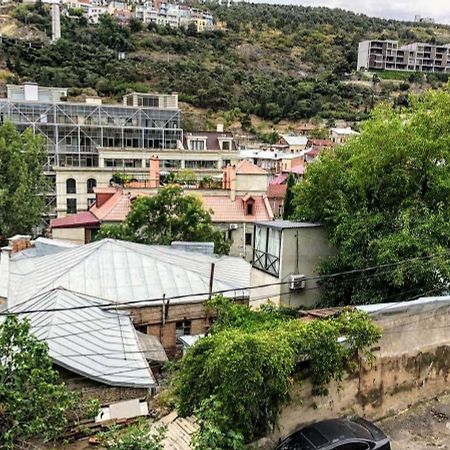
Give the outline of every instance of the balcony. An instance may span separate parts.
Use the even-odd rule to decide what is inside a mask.
[[[276,277],[280,276],[279,275],[280,263],[280,258],[276,256],[266,252],[259,250],[255,248],[253,251],[253,267],[254,267],[270,274]]]

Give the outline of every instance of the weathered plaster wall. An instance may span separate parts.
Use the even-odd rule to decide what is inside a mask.
[[[307,379],[300,384],[296,384],[293,390],[292,402],[282,410],[278,428],[269,438],[271,442],[275,442],[308,423],[338,416],[357,414],[374,420],[400,411],[417,402],[434,397],[448,390],[448,378],[450,374],[450,313],[449,306],[436,305],[432,307],[421,308],[411,311],[379,314],[374,318],[383,331],[383,336],[374,352],[376,358],[372,367],[362,362],[356,371],[348,375],[340,384],[335,383],[331,386],[329,395],[325,397],[312,397],[311,386]]]

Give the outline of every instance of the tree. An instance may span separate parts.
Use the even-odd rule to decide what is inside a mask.
[[[450,196],[450,91],[430,91],[421,96],[410,96],[408,104],[400,110],[387,104],[377,108],[368,122],[363,125],[360,137],[325,155],[309,168],[304,181],[295,188],[296,219],[320,222],[326,227],[331,241],[338,253],[320,265],[320,273],[327,274],[370,267],[374,269],[350,276],[329,277],[324,282],[323,304],[331,305],[404,300],[431,293],[441,293],[448,290],[450,279],[450,262],[448,255],[450,244],[450,209],[448,203]]]
[[[366,314],[354,311],[346,311],[338,318],[308,322],[299,321],[294,310],[269,307],[256,311],[247,306],[235,304],[219,296],[212,300],[209,306],[217,310],[217,320],[213,325],[208,336],[199,340],[187,353],[182,360],[174,381],[175,391],[178,397],[178,410],[181,415],[187,416],[195,414],[199,420],[200,429],[194,438],[194,446],[199,450],[218,448],[225,450],[244,449],[243,445],[265,434],[276,422],[281,408],[289,399],[290,390],[297,363],[300,357],[309,359],[310,373],[315,395],[326,395],[327,385],[333,380],[341,380],[346,370],[354,367],[354,357],[359,351],[361,357],[371,358],[368,350],[380,337],[379,331]],[[346,336],[348,347],[339,343],[340,336]]]
[[[283,209],[283,219],[288,220],[291,218],[294,212],[294,207],[293,203],[294,195],[293,189],[296,183],[294,174],[290,173],[287,179],[286,186],[287,184],[286,196],[285,194]]]
[[[18,233],[23,234],[30,234],[35,226],[39,224],[46,209],[45,196],[47,189],[47,182],[42,168],[47,161],[47,154],[44,139],[40,137],[34,137],[30,128],[21,135],[12,123],[6,122],[0,128],[0,240]]]
[[[214,229],[210,214],[204,209],[200,199],[192,195],[184,195],[182,187],[175,185],[170,185],[166,188],[161,188],[155,196],[138,197],[133,203],[132,208],[125,221],[119,225],[102,226],[98,234],[99,238],[109,237],[147,244],[156,244],[169,245],[173,241],[214,242],[215,252],[219,254],[228,254],[231,242],[225,239],[222,233]]]
[[[21,443],[33,438],[38,438],[48,440],[56,438],[66,425],[66,411],[74,405],[74,397],[70,394],[65,385],[60,383],[58,374],[52,367],[52,361],[49,356],[47,344],[38,340],[30,334],[30,325],[28,321],[19,321],[16,316],[8,316],[0,326],[0,449],[17,449]]]

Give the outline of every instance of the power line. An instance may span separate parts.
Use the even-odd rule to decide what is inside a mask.
[[[132,305],[143,305],[148,303],[164,301],[179,300],[188,298],[203,297],[208,298],[210,294],[215,295],[230,293],[235,292],[234,298],[245,298],[244,292],[255,289],[260,289],[268,287],[287,285],[291,281],[283,281],[281,282],[271,283],[212,291],[212,293],[208,292],[185,294],[167,297],[158,297],[149,299],[145,299],[120,302],[104,299],[107,303],[101,305],[95,304],[47,309],[42,309],[0,312],[0,316],[28,314],[43,312],[51,312],[88,309],[95,307],[107,308],[108,307],[121,307]],[[383,268],[396,267],[410,262],[435,258],[450,254],[447,252],[443,252],[425,256],[406,259],[395,263],[391,263],[368,267],[363,269],[354,269],[325,275],[305,277],[304,281],[317,281],[376,270]],[[46,292],[37,294],[21,304],[21,305],[33,299],[55,290],[59,288],[54,288]],[[66,289],[68,291],[85,296],[100,299],[99,297]],[[237,296],[237,292],[243,292],[242,296]],[[17,305],[11,308],[17,308]],[[202,299],[197,300],[202,302]],[[377,276],[377,274],[372,275]]]

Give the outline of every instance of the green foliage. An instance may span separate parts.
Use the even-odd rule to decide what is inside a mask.
[[[169,245],[172,241],[214,242],[215,252],[219,254],[228,254],[232,242],[225,239],[222,233],[214,229],[210,214],[203,207],[201,200],[193,195],[184,195],[182,187],[176,185],[171,185],[160,189],[156,195],[137,198],[133,203],[132,208],[125,221],[119,225],[102,226],[98,234],[99,239],[107,237],[148,244],[156,244]]]
[[[322,274],[393,264],[393,267],[375,269],[354,275],[327,278],[323,283],[324,290],[323,303],[333,305],[368,303],[384,301],[400,301],[426,294],[447,292],[450,281],[450,262],[447,254],[450,243],[450,210],[448,204],[450,193],[450,91],[430,91],[419,97],[411,96],[399,110],[385,104],[374,111],[370,120],[361,127],[362,133],[360,137],[324,156],[308,170],[304,182],[296,186],[296,219],[321,222],[328,230],[331,243],[337,248],[337,255],[328,259],[319,269]],[[395,264],[412,258],[418,258],[404,264]]]
[[[12,123],[6,122],[0,128],[0,242],[4,238],[17,234],[32,234],[33,228],[39,224],[46,207],[44,194],[48,188],[46,179],[43,172],[43,167],[47,160],[46,149],[43,138],[33,136],[31,129],[28,129],[21,135]]]
[[[291,218],[294,212],[294,204],[293,206],[294,194],[293,189],[296,183],[295,177],[291,172],[286,180],[287,188],[286,195],[284,200],[283,213],[283,219],[288,220]]]
[[[216,297],[209,306],[217,309],[217,319],[207,337],[201,339],[188,352],[182,360],[174,382],[179,401],[178,410],[182,415],[196,414],[200,420],[200,429],[194,441],[198,449],[219,448],[225,450],[242,448],[243,442],[248,442],[261,436],[275,423],[281,408],[289,399],[292,378],[299,358],[310,359],[311,377],[315,394],[326,394],[329,381],[342,379],[346,369],[353,367],[354,356],[359,351],[363,357],[370,356],[370,347],[379,339],[379,330],[372,324],[367,315],[357,312],[345,311],[336,319],[308,322],[298,320],[293,311],[277,310],[272,306],[260,311],[255,311],[245,306],[232,303],[222,297]],[[345,346],[338,343],[340,336],[348,340]]]
[[[102,443],[107,449],[114,450],[163,450],[164,446],[162,442],[164,438],[166,431],[165,427],[151,428],[148,421],[143,420],[122,430],[116,426],[111,428],[108,432],[103,433],[99,436]]]
[[[14,316],[8,316],[0,326],[0,449],[15,449],[19,444],[24,443],[30,439],[37,438],[48,440],[56,438],[66,425],[66,411],[74,406],[74,398],[68,391],[64,384],[60,383],[58,373],[52,369],[52,361],[48,354],[47,344],[39,341],[31,335],[29,321],[20,321]]]
[[[119,97],[131,89],[144,87],[153,91],[167,92],[178,91],[181,99],[197,107],[226,111],[240,110],[244,127],[251,128],[248,118],[253,114],[277,122],[282,119],[307,119],[312,117],[355,121],[366,117],[371,104],[370,89],[365,86],[347,82],[351,72],[356,67],[358,42],[365,38],[388,38],[406,41],[429,40],[431,34],[439,41],[447,40],[448,29],[437,26],[430,31],[421,26],[370,18],[345,11],[306,7],[241,3],[229,8],[209,3],[214,15],[228,24],[228,30],[197,33],[194,25],[185,30],[151,24],[144,31],[136,20],[128,26],[120,26],[110,15],[103,15],[98,26],[87,24],[86,21],[62,17],[62,38],[52,45],[39,48],[17,45],[3,48],[8,68],[20,79],[32,79],[44,85],[86,87],[95,88],[101,96]],[[41,16],[48,34],[50,25],[48,11],[44,8]],[[124,60],[117,61],[117,51],[127,52]],[[383,98],[382,93],[375,93],[375,102]],[[33,15],[42,13],[33,9]],[[21,9],[33,8],[20,5]]]

